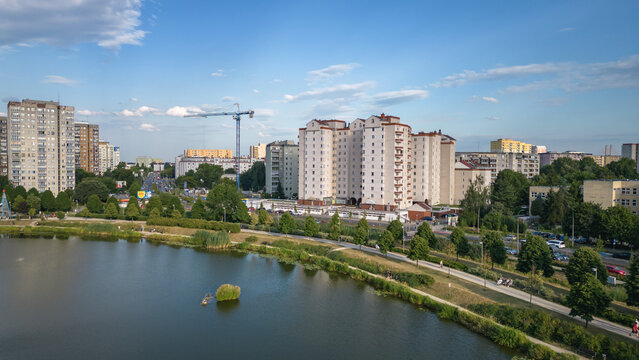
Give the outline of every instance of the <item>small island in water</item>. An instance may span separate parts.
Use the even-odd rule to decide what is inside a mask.
[[[235,285],[227,284],[223,284],[219,286],[215,294],[215,296],[218,302],[224,301],[235,300],[239,299],[241,291],[240,287]]]

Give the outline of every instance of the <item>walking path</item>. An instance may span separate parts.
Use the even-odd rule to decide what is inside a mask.
[[[470,282],[484,286],[488,289],[502,293],[518,299],[522,300],[563,315],[569,316],[570,310],[568,307],[552,302],[536,296],[532,296],[525,292],[514,288],[496,285],[494,282],[486,280],[480,277],[454,269],[442,268],[437,264],[425,261],[420,261],[418,266],[445,273],[449,273],[456,277]],[[588,324],[590,325],[627,338],[630,331],[630,328],[599,318],[595,318]],[[332,244],[342,247],[358,250],[360,246],[351,243],[322,239],[296,235],[287,235],[287,237]],[[413,263],[413,261],[408,259],[405,255],[389,252],[385,255],[389,258],[401,261]],[[282,234],[251,230],[242,229],[243,232],[248,232],[260,234],[279,236],[286,236]],[[382,254],[374,248],[362,246],[360,251],[376,254]],[[639,341],[638,337],[629,337],[634,341]],[[579,321],[583,321],[581,318],[575,317]]]

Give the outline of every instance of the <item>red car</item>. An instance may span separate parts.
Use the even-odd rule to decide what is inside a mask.
[[[626,276],[627,274],[625,270],[621,268],[614,266],[609,266],[610,265],[606,266],[606,268],[609,273],[618,275],[622,276]]]

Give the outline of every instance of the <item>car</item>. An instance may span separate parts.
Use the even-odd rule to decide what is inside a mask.
[[[565,248],[565,244],[564,241],[558,240],[549,240],[545,242],[549,245],[553,245],[559,248]]]
[[[583,237],[578,237],[580,238],[575,239],[575,242],[579,244],[587,244],[588,242],[588,240],[587,239]]]
[[[517,256],[517,250],[509,248],[510,247],[505,247],[507,254],[514,255],[512,256]]]
[[[614,253],[611,257],[623,259],[630,260],[630,259],[632,255],[630,252],[620,252],[618,253]]]
[[[553,259],[559,261],[564,262],[569,260],[569,258],[568,256],[558,252],[554,252],[553,255]]]
[[[523,239],[520,239],[520,243],[525,243],[527,240],[525,238],[521,238]]]
[[[615,266],[607,265],[606,268],[609,273],[618,275],[622,276],[626,276],[626,274],[627,274],[625,270],[619,267]]]
[[[512,234],[510,234],[505,237],[507,241],[508,240],[515,240],[516,238],[516,236]]]

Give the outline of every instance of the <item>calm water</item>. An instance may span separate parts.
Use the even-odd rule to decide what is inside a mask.
[[[465,359],[510,359],[513,354],[456,324],[439,320],[435,315],[395,299],[377,296],[369,286],[344,277],[282,264],[275,260],[252,255],[209,254],[187,249],[141,243],[86,241],[77,238],[65,239],[0,239],[0,359],[175,359],[179,358],[350,359]],[[241,285],[242,293],[239,303],[202,307],[199,303],[205,293],[226,282]]]

